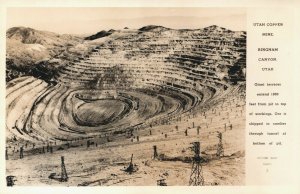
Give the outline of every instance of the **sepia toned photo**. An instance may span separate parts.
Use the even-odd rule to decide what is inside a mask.
[[[48,8],[12,7],[7,9],[6,34],[6,110],[5,135],[6,183],[8,187],[27,186],[222,186],[245,185],[246,69],[246,9],[240,8],[75,8]]]

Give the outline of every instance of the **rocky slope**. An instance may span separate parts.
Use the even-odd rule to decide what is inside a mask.
[[[6,42],[7,46],[6,57],[7,70],[6,80],[8,81],[17,77],[24,75],[31,75],[45,79],[50,80],[53,75],[52,74],[62,65],[74,57],[81,54],[86,51],[86,47],[78,47],[83,42],[82,38],[71,35],[62,35],[50,32],[45,31],[41,31],[30,28],[20,27],[14,27],[7,30],[6,37]]]
[[[18,74],[8,74],[6,88],[6,174],[17,177],[17,185],[45,185],[84,186],[113,185],[155,185],[159,179],[166,179],[167,185],[189,185],[193,154],[191,150],[191,142],[201,142],[201,155],[203,167],[204,185],[243,185],[245,176],[244,169],[245,105],[246,33],[233,31],[216,26],[193,30],[177,30],[151,25],[136,29],[102,31],[86,38],[80,38],[73,36],[60,35],[23,28],[9,30],[7,34],[7,70]],[[69,179],[65,183],[60,177],[60,156],[64,156]],[[131,155],[134,154],[134,172],[125,170]],[[158,156],[153,156],[153,145],[158,147]],[[19,77],[20,73],[33,76]],[[24,151],[24,159],[20,151]]]
[[[158,55],[163,56],[162,62],[181,64],[183,69],[188,66],[201,68],[201,64],[207,66],[218,73],[218,77],[235,82],[239,80],[245,80],[246,32],[237,32],[214,25],[206,28],[193,30],[186,29],[176,30],[161,26],[149,25],[136,30],[129,29],[117,30],[101,31],[91,36],[83,38],[70,35],[63,35],[21,27],[10,28],[7,32],[7,81],[23,75],[31,75],[49,81],[59,74],[58,71],[64,72],[63,67],[72,66],[72,62],[80,61],[85,62],[97,52],[111,52],[112,54],[105,54],[108,60],[113,60],[123,54],[125,60],[151,60]]]

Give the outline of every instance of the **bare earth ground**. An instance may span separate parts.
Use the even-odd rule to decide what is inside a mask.
[[[17,175],[16,185],[46,185],[69,186],[130,185],[156,185],[158,179],[166,179],[167,185],[188,185],[190,176],[192,163],[189,159],[194,155],[189,148],[192,142],[197,141],[201,141],[201,156],[208,160],[202,164],[202,167],[205,185],[243,185],[245,173],[244,146],[244,117],[240,118],[239,112],[243,115],[244,106],[240,106],[233,109],[223,109],[221,116],[217,117],[215,113],[207,113],[206,121],[211,117],[218,119],[214,121],[206,127],[204,116],[199,116],[196,118],[186,119],[178,123],[178,130],[175,129],[175,124],[171,125],[161,125],[152,128],[152,135],[144,135],[139,137],[139,143],[136,138],[132,139],[115,139],[111,142],[101,143],[101,139],[93,141],[98,144],[96,148],[95,144],[88,148],[84,142],[75,142],[74,146],[66,150],[55,150],[53,154],[49,153],[25,156],[23,159],[17,159],[18,154],[11,160],[7,160],[7,175]],[[227,130],[223,132],[224,156],[219,159],[214,156],[218,140],[214,131],[219,130],[224,128],[222,114],[227,115],[233,125],[232,130]],[[52,173],[59,175],[61,171],[61,156],[65,156],[65,163],[69,179],[68,182],[60,182],[56,180],[47,178]],[[129,174],[122,170],[129,165],[131,154],[133,154],[133,162],[138,168],[137,172]],[[165,154],[165,159],[160,160],[152,158],[153,154],[153,145],[157,146],[158,154]],[[198,136],[195,128],[191,127],[193,121],[195,126],[201,126],[200,133]],[[185,136],[184,130],[188,128],[188,136]],[[138,130],[134,135],[140,135]],[[145,134],[141,130],[140,134]]]
[[[6,151],[8,159],[6,163],[6,176],[15,176],[15,186],[26,185],[88,186],[109,185],[157,185],[157,180],[164,179],[167,185],[189,185],[189,181],[194,153],[190,149],[192,142],[200,142],[201,163],[204,177],[204,185],[243,185],[245,174],[244,148],[245,116],[246,31],[234,31],[214,25],[202,29],[186,30],[177,30],[159,26],[148,25],[139,29],[130,29],[103,31],[85,39],[68,35],[62,35],[26,28],[12,28],[7,31],[7,78],[6,95]],[[217,132],[222,132],[224,152],[224,156],[220,158],[216,156],[219,141]],[[62,155],[64,159],[69,181],[60,183]],[[123,170],[128,167],[132,153],[136,171],[130,174]],[[153,148],[157,145],[158,158],[153,159]],[[24,150],[24,158],[19,159],[20,149]],[[54,152],[49,151],[49,143]]]

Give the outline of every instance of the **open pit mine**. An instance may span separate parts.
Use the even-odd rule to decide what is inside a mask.
[[[8,186],[30,185],[34,186],[49,185],[54,186],[153,185],[243,185],[245,173],[244,148],[245,121],[246,59],[246,31],[233,31],[215,25],[200,29],[171,29],[160,26],[146,26],[139,29],[129,29],[102,31],[86,38],[56,35],[52,33],[25,28],[8,29],[7,36],[6,131],[6,177]]]

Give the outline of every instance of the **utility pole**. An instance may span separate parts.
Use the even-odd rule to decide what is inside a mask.
[[[68,177],[64,162],[64,156],[61,156],[61,182],[67,182],[68,181]]]
[[[138,170],[134,167],[133,162],[133,155],[132,153],[131,159],[129,165],[124,171],[130,174],[132,174],[132,173],[137,171]]]
[[[23,151],[23,147],[24,146],[20,147],[20,158],[21,160],[24,156]]]
[[[5,153],[5,159],[8,160],[8,150],[6,146]]]
[[[192,165],[192,169],[190,177],[189,184],[191,186],[202,186],[204,185],[204,181],[202,169],[200,153],[200,142],[193,142],[193,147],[191,148],[194,152],[193,162]]]
[[[217,134],[218,132],[217,136],[219,140],[219,142],[217,148],[217,154],[216,152],[217,157],[225,156],[224,155],[224,151],[222,139],[222,133],[218,131]]]
[[[158,158],[157,147],[155,144],[153,147],[154,152],[153,156],[153,160],[154,159]]]

